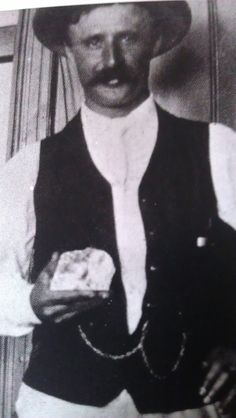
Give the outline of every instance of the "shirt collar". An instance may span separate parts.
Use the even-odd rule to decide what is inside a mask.
[[[105,178],[112,184],[117,182],[122,183],[124,179],[131,179],[135,178],[138,182],[144,173],[153,151],[156,142],[158,130],[158,120],[156,106],[151,95],[147,100],[126,116],[113,119],[93,112],[84,105],[81,111],[81,116],[85,140],[91,157],[94,163]]]
[[[143,122],[143,123],[153,115],[153,117],[157,117],[156,105],[154,99],[152,95],[151,95],[136,108],[127,115],[122,117],[112,118],[102,115],[94,111],[87,107],[85,103],[82,104],[81,109],[81,114],[83,126],[85,129],[89,126],[95,126],[100,127],[101,130],[106,130],[107,128],[112,129],[112,128],[116,129],[121,130],[128,128],[137,123]]]

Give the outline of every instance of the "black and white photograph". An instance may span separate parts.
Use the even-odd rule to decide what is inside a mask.
[[[45,5],[38,3],[37,7],[0,11],[0,356],[0,418],[236,418],[236,52],[236,2],[232,0],[211,0],[93,1],[86,0],[64,5]]]

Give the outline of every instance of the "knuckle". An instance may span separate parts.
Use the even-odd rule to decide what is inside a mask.
[[[60,324],[63,320],[63,318],[59,317],[60,318],[55,318],[54,321],[56,324]]]
[[[51,309],[50,307],[44,307],[42,311],[44,316],[47,317],[51,316],[51,312],[52,314]]]
[[[43,310],[47,308],[48,303],[48,299],[44,296],[40,298],[40,302],[39,303],[42,309]]]

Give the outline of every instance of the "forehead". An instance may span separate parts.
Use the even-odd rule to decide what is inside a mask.
[[[87,12],[82,13],[80,17],[79,22],[72,26],[76,27],[76,31],[78,35],[85,36],[91,33],[102,32],[115,33],[121,31],[131,30],[140,32],[150,27],[151,17],[148,11],[143,7],[139,6],[136,4],[129,4],[117,4],[96,6],[96,7]]]

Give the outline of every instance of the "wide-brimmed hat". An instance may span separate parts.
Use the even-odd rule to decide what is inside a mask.
[[[34,31],[36,36],[41,43],[48,48],[59,53],[63,54],[68,25],[79,20],[81,14],[95,7],[112,5],[114,2],[103,4],[95,4],[71,6],[40,8],[36,10],[33,22]],[[191,23],[191,14],[190,9],[186,1],[179,0],[175,1],[167,0],[169,1],[155,0],[157,1],[133,2],[128,2],[136,4],[149,10],[157,26],[158,30],[161,35],[161,44],[158,49],[158,56],[171,49],[179,43],[188,31]]]

